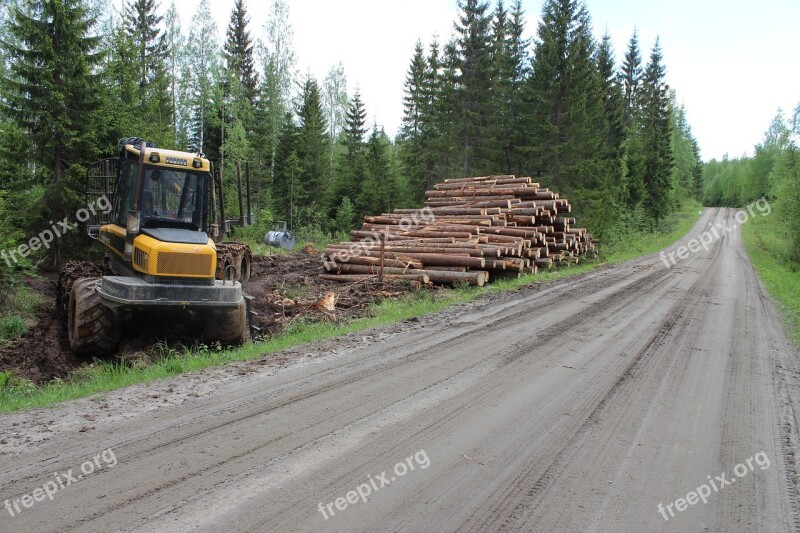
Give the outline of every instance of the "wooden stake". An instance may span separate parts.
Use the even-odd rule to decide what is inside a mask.
[[[385,244],[385,234],[381,232],[380,237],[380,245],[381,243],[380,252],[380,268],[378,278],[379,281],[382,282],[384,278],[384,266]]]

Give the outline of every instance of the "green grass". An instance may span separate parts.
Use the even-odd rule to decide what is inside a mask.
[[[459,287],[452,290],[431,292],[421,291],[395,299],[371,304],[368,316],[340,324],[296,321],[283,333],[258,343],[250,343],[237,349],[223,350],[206,347],[183,352],[164,345],[160,346],[161,355],[158,361],[143,368],[108,362],[96,362],[75,372],[68,381],[59,380],[40,386],[0,373],[0,412],[11,412],[23,409],[48,405],[110,391],[131,385],[150,382],[188,372],[193,372],[235,361],[251,360],[292,347],[434,313],[457,304],[470,302],[486,294],[510,291],[529,284],[555,280],[587,272],[602,264],[615,263],[654,252],[674,242],[686,233],[697,219],[698,206],[692,204],[673,216],[665,231],[631,239],[633,250],[613,249],[604,251],[599,258],[533,276],[499,279],[484,287]]]
[[[0,299],[0,344],[20,336],[35,324],[37,311],[42,302],[42,298],[22,284],[6,291]]]
[[[689,232],[692,227],[698,220],[703,209],[701,204],[693,200],[686,203],[682,208],[666,217],[661,223],[660,231],[652,233],[641,233],[630,235],[621,243],[615,245],[601,252],[602,257],[609,263],[616,263],[658,251],[674,243]]]
[[[767,291],[776,301],[778,307],[786,321],[786,329],[791,340],[796,344],[800,344],[800,266],[787,256],[787,236],[780,224],[770,217],[752,217],[747,223],[742,225],[742,236],[744,245],[748,255]]]

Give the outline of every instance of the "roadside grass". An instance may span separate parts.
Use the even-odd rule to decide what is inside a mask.
[[[616,263],[642,256],[658,251],[674,243],[689,232],[692,227],[697,221],[704,208],[697,200],[690,200],[679,210],[667,216],[661,223],[660,231],[652,233],[639,233],[628,236],[623,243],[615,244],[601,253],[605,260],[610,263]]]
[[[41,386],[17,378],[6,372],[0,374],[0,412],[7,413],[29,408],[39,407],[110,391],[139,383],[146,383],[188,372],[194,372],[235,361],[248,361],[272,354],[291,347],[331,338],[434,313],[455,305],[470,302],[486,294],[512,291],[524,286],[565,278],[587,272],[602,265],[616,263],[655,252],[673,243],[686,234],[697,219],[698,204],[689,204],[671,218],[664,231],[629,239],[631,249],[621,247],[604,250],[599,257],[582,263],[526,277],[499,279],[481,288],[464,286],[444,291],[420,291],[392,300],[385,300],[371,304],[368,316],[341,323],[296,321],[281,334],[234,349],[204,346],[191,350],[181,350],[160,344],[161,355],[157,361],[143,368],[116,362],[97,361],[74,372],[68,381],[57,379]]]
[[[786,231],[780,224],[770,217],[752,217],[746,224],[742,225],[742,239],[749,258],[768,293],[773,297],[786,323],[787,334],[796,345],[800,345],[800,265],[790,259],[787,255],[787,239]]]

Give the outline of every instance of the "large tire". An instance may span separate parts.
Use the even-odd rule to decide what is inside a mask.
[[[104,356],[113,354],[116,350],[122,334],[121,320],[117,312],[105,305],[96,289],[100,282],[100,278],[80,278],[74,282],[70,295],[68,318],[68,332],[70,347],[75,354],[81,356]]]
[[[204,340],[208,343],[213,343],[218,342],[223,345],[240,345],[248,339],[249,334],[246,305],[244,301],[239,307],[207,311],[205,315],[204,326]]]
[[[252,258],[249,248],[236,255],[234,259],[234,264],[236,268],[236,281],[242,283],[250,281],[251,271],[251,264]]]
[[[220,280],[229,280],[226,276],[226,270],[228,266],[232,266],[235,271],[232,274],[234,281],[245,282],[250,281],[252,257],[252,251],[247,244],[232,242],[224,242],[222,243],[217,243],[217,269],[216,278]]]

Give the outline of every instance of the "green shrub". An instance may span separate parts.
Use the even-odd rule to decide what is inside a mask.
[[[0,339],[8,339],[20,336],[26,331],[26,325],[23,319],[17,315],[8,316],[0,317]]]

